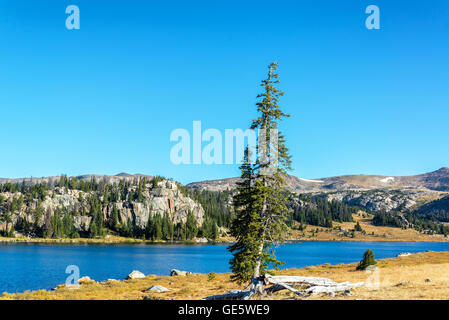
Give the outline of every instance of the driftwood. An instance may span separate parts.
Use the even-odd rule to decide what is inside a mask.
[[[338,284],[332,280],[328,278],[316,277],[291,276],[276,276],[266,275],[264,279],[266,285],[267,284],[276,284],[280,282],[288,284],[308,284],[316,286],[332,286]]]
[[[296,289],[295,289],[287,284],[280,282],[264,290],[265,293],[272,294],[272,293],[286,289],[298,295],[302,295],[302,292]]]
[[[338,283],[328,278],[312,277],[290,276],[273,276],[267,275],[265,278],[265,284],[273,284],[273,286],[265,290],[266,292],[271,293],[281,290],[286,289],[291,291],[300,296],[311,295],[322,293],[333,293],[345,291],[357,287],[363,286],[365,284],[362,282],[353,284],[349,282]],[[305,289],[301,290],[294,289],[289,285],[296,285],[307,286]]]
[[[216,295],[207,297],[202,300],[249,300],[253,296],[257,294],[266,294],[260,289],[263,288],[265,276],[263,276],[253,280],[246,290],[232,290],[227,293],[220,295]]]
[[[257,293],[264,295],[267,294],[271,294],[278,291],[286,289],[294,293],[299,296],[305,296],[323,293],[328,293],[328,294],[345,291],[357,287],[363,286],[364,282],[354,283],[346,282],[338,283],[328,278],[314,277],[290,276],[277,276],[265,275],[258,281],[262,281],[266,285],[272,285],[264,290],[263,292],[258,292],[252,284],[249,290],[232,290],[229,292],[224,294],[207,297],[203,300],[247,300]],[[306,287],[301,290],[296,289],[292,287],[294,285]]]

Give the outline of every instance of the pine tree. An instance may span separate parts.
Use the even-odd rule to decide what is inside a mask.
[[[356,269],[357,270],[366,270],[369,266],[374,265],[378,264],[377,263],[374,258],[374,254],[372,250],[368,249],[364,254],[362,259]]]
[[[213,222],[210,238],[215,241],[219,236],[219,233],[217,224],[214,222]]]
[[[155,221],[154,228],[154,232],[153,236],[155,240],[161,240],[162,238],[162,222],[160,218],[160,215],[157,215]]]
[[[118,209],[115,203],[114,202],[113,207],[111,213],[108,219],[108,227],[112,230],[117,231],[118,225],[118,218],[119,214]]]
[[[152,214],[150,214],[148,218],[147,224],[145,228],[145,238],[151,240],[153,239],[154,231],[154,220]]]
[[[169,225],[170,224],[168,215],[169,214],[165,213],[162,219],[162,239],[167,240],[171,239],[170,238],[170,234]]]
[[[14,233],[14,227],[12,223],[13,222],[12,217],[12,215],[10,211],[6,211],[3,216],[0,217],[0,221],[3,222],[5,222],[5,229],[3,233],[4,236],[8,237],[12,237]]]
[[[255,174],[253,166],[250,162],[250,152],[248,148],[245,151],[243,162],[241,166],[241,181],[237,182],[236,194],[233,199],[233,204],[235,208],[236,215],[231,224],[231,234],[237,239],[236,243],[230,246],[228,250],[232,252],[233,256],[230,262],[232,272],[231,279],[240,283],[246,282],[252,279],[256,262],[258,249],[263,240],[258,237],[260,228],[259,217],[259,213],[255,205],[254,198],[256,192],[254,187],[255,181]]]
[[[91,238],[95,238],[97,236],[98,232],[98,228],[94,219],[90,224],[89,229],[89,237]]]
[[[187,218],[185,227],[186,231],[186,237],[189,241],[190,240],[196,237],[198,232],[198,229],[196,224],[196,220],[193,214],[189,211]]]
[[[236,217],[232,223],[231,230],[232,235],[236,237],[237,242],[228,249],[234,254],[230,262],[233,273],[232,279],[241,283],[251,280],[250,290],[260,291],[263,285],[261,277],[271,264],[275,269],[282,264],[274,255],[274,245],[283,241],[288,231],[288,227],[285,223],[288,211],[286,194],[283,189],[285,182],[283,177],[291,167],[291,160],[285,138],[278,130],[278,122],[289,116],[282,111],[277,102],[284,93],[275,88],[279,82],[277,71],[277,63],[270,63],[267,79],[262,81],[261,85],[265,91],[258,95],[257,109],[259,116],[252,121],[251,129],[260,131],[256,149],[256,162],[252,164],[249,150],[245,150],[245,158],[241,168],[242,173],[241,180],[237,188],[237,194],[234,198]]]

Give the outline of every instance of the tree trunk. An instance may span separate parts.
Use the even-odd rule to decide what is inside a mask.
[[[250,290],[254,290],[256,294],[264,295],[263,290],[264,280],[262,276],[261,278],[260,270],[262,262],[262,257],[264,246],[264,230],[262,229],[259,236],[261,238],[261,242],[258,249],[257,258],[253,276],[250,287]],[[261,211],[261,217],[265,216],[266,206],[266,197],[264,197],[263,204]],[[264,187],[266,186],[266,182],[264,178]]]
[[[264,242],[262,241],[259,246],[258,251],[258,256],[254,270],[253,279],[261,277],[260,276],[260,269],[262,261],[262,256],[264,244]]]

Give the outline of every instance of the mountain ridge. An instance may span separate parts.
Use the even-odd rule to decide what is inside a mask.
[[[449,168],[443,167],[439,169],[431,172],[416,175],[406,176],[394,176],[372,175],[361,174],[357,175],[346,175],[329,177],[314,179],[304,179],[290,174],[285,177],[287,188],[293,192],[329,192],[347,190],[362,190],[385,189],[427,189],[431,191],[449,191]],[[212,191],[221,191],[235,189],[235,184],[240,178],[234,177],[231,178],[193,182],[186,185],[189,188],[195,188],[204,189]]]
[[[430,191],[440,191],[445,192],[449,191],[449,167],[442,167],[440,169],[426,173],[407,176],[392,176],[361,174],[357,174],[336,176],[313,179],[304,179],[290,174],[285,177],[287,188],[290,191],[299,193],[304,192],[309,193],[341,191],[344,190],[355,190],[392,189],[426,189]],[[207,180],[193,182],[186,184],[186,187],[193,189],[197,188],[212,191],[222,191],[234,189],[239,178],[237,177]],[[97,181],[105,180],[109,183],[119,182],[121,180],[132,180],[146,177],[151,180],[154,176],[142,174],[131,174],[124,172],[114,175],[90,174],[79,175],[74,177],[80,180],[89,181],[93,179]],[[58,176],[51,176],[38,178],[34,177],[22,178],[0,178],[0,183],[34,183],[58,181],[62,175]]]

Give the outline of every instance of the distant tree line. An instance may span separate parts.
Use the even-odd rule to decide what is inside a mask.
[[[333,224],[333,221],[342,222],[352,222],[353,220],[352,214],[357,212],[358,208],[356,208],[335,200],[329,201],[325,197],[319,196],[311,196],[302,194],[297,196],[296,200],[291,203],[296,203],[302,201],[306,203],[306,206],[293,205],[293,210],[289,224],[292,225],[292,220],[296,221],[300,223],[300,230],[304,229],[306,224],[323,227],[332,228]]]
[[[382,212],[373,213],[374,217],[371,223],[377,226],[381,226],[400,227],[398,228],[404,227],[404,224],[397,214],[391,212],[381,211]]]
[[[436,217],[432,217],[428,215],[419,215],[413,212],[403,214],[409,223],[409,227],[421,232],[429,234],[442,234],[448,237],[449,233],[449,226],[442,223],[438,221]],[[407,228],[399,217],[397,212],[389,212],[383,211],[381,212],[373,213],[374,217],[372,223],[377,226],[386,226],[402,228]]]
[[[229,228],[233,217],[233,212],[231,204],[231,193],[228,191],[212,191],[195,189],[191,190],[186,188],[184,190],[186,196],[188,196],[201,204],[205,212],[206,219],[216,223],[218,226],[223,227]]]
[[[442,198],[428,203],[421,206],[416,210],[412,212],[415,217],[426,220],[430,219],[441,222],[449,222],[449,196],[447,196]]]

